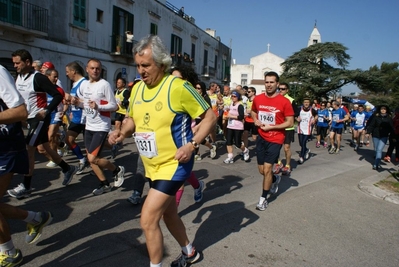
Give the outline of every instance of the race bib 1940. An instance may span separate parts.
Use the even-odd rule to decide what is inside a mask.
[[[274,125],[276,124],[275,119],[275,113],[271,112],[261,111],[258,113],[258,117],[262,124],[269,125]]]

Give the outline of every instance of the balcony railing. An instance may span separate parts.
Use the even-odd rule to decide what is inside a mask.
[[[192,23],[195,24],[195,19],[191,16],[187,14],[181,9],[178,8],[169,2],[167,0],[165,6],[172,11],[183,18]]]
[[[24,1],[14,0],[0,0],[0,21],[14,25],[20,26],[27,29],[41,32],[48,33],[48,10],[39,6]]]
[[[132,56],[132,50],[133,46],[139,41],[133,40],[133,41],[131,44],[131,45],[126,42],[126,36],[124,35],[114,35],[110,38],[112,38],[111,42],[112,44],[111,55],[117,55],[128,56]]]
[[[203,66],[202,76],[208,77],[211,76],[215,76],[216,70],[215,68],[208,66]]]

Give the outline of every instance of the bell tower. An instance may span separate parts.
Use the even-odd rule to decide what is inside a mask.
[[[321,36],[317,28],[317,21],[316,19],[313,30],[309,38],[307,47],[309,47],[309,46],[317,43],[321,43]]]

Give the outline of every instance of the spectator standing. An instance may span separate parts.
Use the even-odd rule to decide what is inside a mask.
[[[374,162],[372,166],[372,170],[378,170],[381,168],[380,164],[382,156],[382,151],[387,142],[390,135],[394,135],[394,127],[392,118],[389,109],[388,105],[382,105],[377,107],[377,108],[370,123],[367,128],[367,135],[371,134],[374,146],[375,156]]]

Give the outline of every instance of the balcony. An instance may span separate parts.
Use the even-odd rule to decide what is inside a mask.
[[[131,57],[132,57],[132,49],[134,45],[138,43],[138,41],[134,40],[133,41],[131,45],[126,42],[126,36],[124,35],[115,35],[111,36],[112,40],[111,41],[112,47],[110,55],[114,56]]]
[[[0,27],[4,29],[9,29],[27,35],[48,36],[48,10],[39,6],[24,1],[16,0],[0,0]]]
[[[208,66],[203,66],[202,74],[200,74],[204,77],[210,77],[210,76],[214,77],[216,72],[216,69],[212,67]]]
[[[185,13],[184,10],[178,8],[169,2],[167,0],[165,6],[170,10],[179,16],[193,24],[195,24],[195,18]]]

